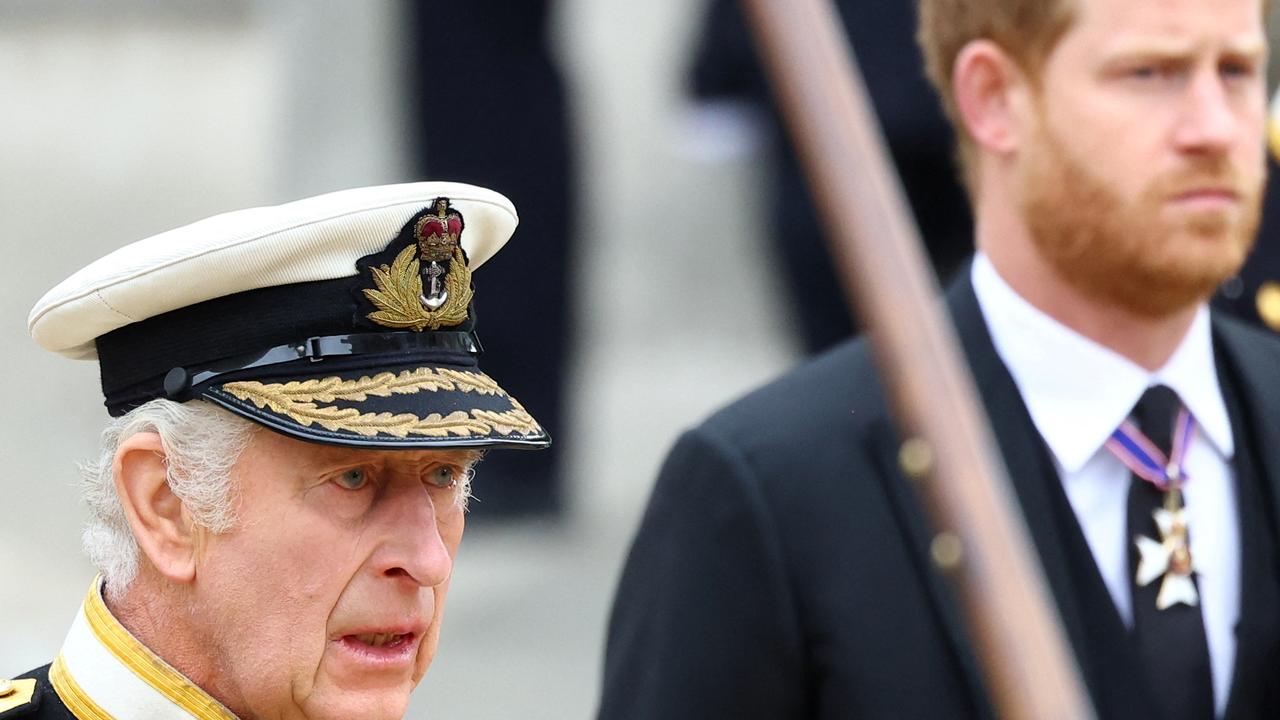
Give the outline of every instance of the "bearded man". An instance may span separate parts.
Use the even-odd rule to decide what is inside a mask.
[[[31,333],[43,347],[69,357],[99,360],[109,422],[100,457],[85,464],[84,494],[92,516],[83,540],[99,571],[58,655],[51,664],[0,685],[0,717],[80,719],[399,718],[434,656],[474,466],[489,447],[546,447],[550,438],[521,405],[478,368],[471,273],[507,243],[518,221],[510,201],[495,192],[464,184],[426,182],[349,190],[281,205],[222,214],[127,246],[82,269],[44,296],[30,314]]]
[[[1101,718],[1280,717],[1280,555],[1276,534],[1280,511],[1280,342],[1209,311],[1205,300],[1242,265],[1253,241],[1264,177],[1264,7],[1256,0],[921,0],[919,36],[930,74],[957,132],[964,175],[975,214],[976,258],[948,292],[947,303],[1092,700]],[[930,561],[928,526],[919,500],[897,466],[897,446],[866,343],[853,340],[719,413],[680,439],[661,473],[620,582],[608,639],[601,718],[962,718],[994,715],[953,592]]]

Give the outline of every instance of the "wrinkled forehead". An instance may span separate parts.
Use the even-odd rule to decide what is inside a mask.
[[[329,445],[299,440],[265,428],[256,428],[245,455],[255,466],[294,470],[301,474],[319,473],[335,468],[371,465],[399,468],[425,467],[436,464],[445,464],[467,467],[479,461],[486,454],[483,449],[467,448],[415,449],[393,450]]]
[[[1149,52],[1162,55],[1189,54],[1203,49],[1238,54],[1259,55],[1265,53],[1266,41],[1263,0],[1075,0],[1073,20],[1062,37],[1060,44],[1084,44],[1094,52]]]

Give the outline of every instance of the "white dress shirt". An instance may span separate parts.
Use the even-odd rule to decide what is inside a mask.
[[[1234,449],[1232,430],[1216,372],[1208,309],[1202,305],[1184,339],[1164,366],[1152,372],[1066,327],[1027,302],[1002,279],[988,257],[979,252],[972,266],[972,284],[997,352],[1008,368],[1034,423],[1049,448],[1066,493],[1104,581],[1122,618],[1131,628],[1133,619],[1126,519],[1130,471],[1103,445],[1148,387],[1162,383],[1175,391],[1196,420],[1196,431],[1183,463],[1188,478],[1183,491],[1211,666],[1216,713],[1221,717],[1226,707],[1234,665],[1240,593],[1240,545],[1232,460]]]

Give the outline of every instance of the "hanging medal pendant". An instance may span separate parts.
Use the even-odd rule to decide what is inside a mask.
[[[1144,536],[1136,536],[1135,541],[1140,557],[1135,580],[1138,586],[1146,586],[1163,575],[1163,579],[1156,601],[1157,609],[1164,610],[1180,602],[1192,606],[1198,605],[1198,594],[1193,577],[1195,566],[1190,550],[1186,513],[1180,493],[1181,479],[1179,469],[1171,464],[1167,469],[1169,484],[1165,497],[1164,506],[1153,511],[1153,516],[1160,534],[1160,542]]]
[[[1180,603],[1192,606],[1198,605],[1198,594],[1193,576],[1197,570],[1190,551],[1187,517],[1181,489],[1189,479],[1183,469],[1183,461],[1195,429],[1194,417],[1183,407],[1175,420],[1171,451],[1167,458],[1131,421],[1125,420],[1104,444],[1136,477],[1165,492],[1163,506],[1154,510],[1152,515],[1160,535],[1159,541],[1142,535],[1134,535],[1134,542],[1140,555],[1135,580],[1137,586],[1144,587],[1163,577],[1156,604],[1159,611]]]

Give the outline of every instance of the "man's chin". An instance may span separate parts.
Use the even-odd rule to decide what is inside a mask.
[[[1146,269],[1155,279],[1168,283],[1187,302],[1200,302],[1209,299],[1221,284],[1239,272],[1253,247],[1258,223],[1255,201],[1249,201],[1227,209],[1215,209],[1184,213],[1174,222],[1164,223],[1148,232],[1160,247],[1152,249],[1142,260],[1150,266]]]
[[[1223,283],[1240,272],[1253,246],[1253,230],[1212,223],[1198,227],[1189,226],[1174,234],[1153,271],[1174,288],[1189,302],[1201,302],[1209,299]]]
[[[1095,289],[1118,307],[1137,315],[1157,320],[1171,317],[1209,300],[1220,285],[1238,271],[1239,265],[1216,257],[1212,262],[1194,262],[1166,263],[1156,267],[1134,268],[1123,277],[1115,278],[1110,282],[1097,282]]]
[[[1071,238],[1058,232],[1047,232],[1048,238],[1037,237],[1040,252],[1056,270],[1058,274],[1084,296],[1138,316],[1159,319],[1170,317],[1208,300],[1222,283],[1239,272],[1252,245],[1253,230],[1236,223],[1222,223],[1219,218],[1205,218],[1197,223],[1152,224],[1141,228],[1131,224],[1125,232],[1114,226],[1105,231]]]
[[[306,716],[309,720],[336,720],[348,718],[398,719],[403,717],[407,709],[410,696],[421,678],[420,657],[409,658],[407,663],[394,663],[381,667],[379,661],[387,658],[370,658],[359,652],[351,652],[349,648],[331,646],[321,665],[314,689],[303,704]]]
[[[372,689],[347,689],[329,688],[325,691],[313,693],[303,705],[304,716],[309,720],[348,720],[355,718],[374,720],[401,720],[407,712],[411,688],[402,687],[397,689],[386,688]]]

